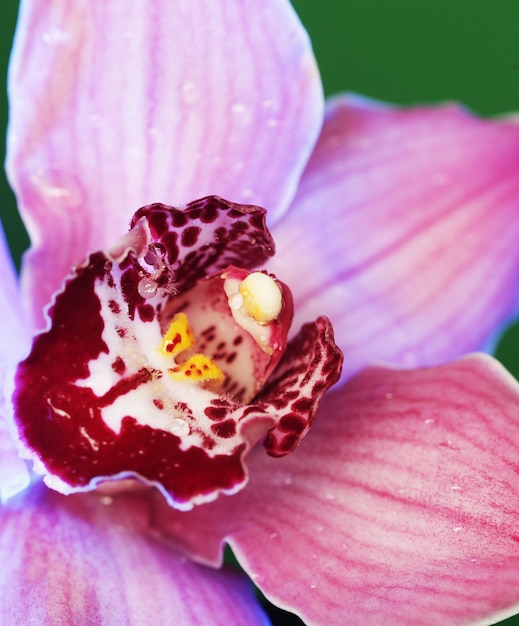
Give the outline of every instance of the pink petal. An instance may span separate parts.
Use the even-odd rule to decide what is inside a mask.
[[[17,450],[10,435],[7,418],[11,413],[9,392],[6,386],[9,375],[14,371],[17,361],[25,355],[29,347],[29,337],[28,326],[25,322],[25,316],[21,305],[15,270],[11,259],[3,233],[0,226],[0,302],[2,303],[1,314],[3,332],[0,343],[0,502],[12,496],[25,488],[29,482],[29,474],[25,464],[19,457]]]
[[[9,79],[10,115],[8,172],[34,245],[25,263],[24,283],[38,327],[42,326],[41,310],[75,261],[79,261],[90,250],[105,247],[125,231],[131,215],[140,206],[151,202],[182,203],[210,193],[271,208],[278,217],[288,204],[322,123],[322,90],[308,38],[288,1],[276,0],[227,2],[211,0],[196,3],[155,0],[144,3],[122,0],[111,2],[33,0],[22,5]]]
[[[478,355],[432,369],[407,372],[372,367],[326,398],[312,431],[296,453],[276,462],[257,454],[250,461],[250,487],[234,497],[201,508],[184,516],[157,509],[155,523],[167,528],[179,546],[209,562],[217,561],[221,537],[226,537],[256,584],[278,605],[297,611],[303,619],[316,624],[465,624],[481,618],[486,623],[513,613],[519,602],[519,506],[517,446],[519,439],[519,389],[517,383],[492,358]]]
[[[269,268],[293,286],[296,315],[294,326],[323,313],[331,318],[338,343],[345,353],[345,375],[350,375],[373,361],[382,360],[412,366],[435,364],[483,347],[498,325],[509,318],[515,306],[519,268],[519,125],[506,122],[480,120],[454,106],[397,110],[342,97],[330,103],[324,129],[304,176],[291,210],[274,231],[278,251]]]
[[[43,488],[37,488],[1,511],[0,522],[1,588],[0,621],[4,624],[111,624],[145,625],[168,624],[191,626],[195,624],[265,624],[265,620],[247,583],[232,571],[215,572],[190,563],[144,535],[146,514],[139,501],[102,499],[80,496],[62,497]]]

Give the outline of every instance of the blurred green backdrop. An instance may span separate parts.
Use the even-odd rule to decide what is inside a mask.
[[[486,0],[436,0],[432,2],[419,0],[293,0],[294,5],[312,38],[327,95],[346,90],[358,92],[379,99],[402,104],[429,101],[460,100],[479,114],[490,115],[519,110],[519,0],[500,0],[494,4]],[[0,181],[0,215],[16,260],[29,242],[17,214],[15,201],[3,175]],[[16,20],[17,4],[16,0],[4,0],[0,7],[0,52],[3,84]],[[505,332],[496,355],[519,378],[519,324]],[[2,129],[7,124],[7,101],[3,90],[0,96],[0,110]],[[502,624],[519,624],[519,618],[512,618]]]

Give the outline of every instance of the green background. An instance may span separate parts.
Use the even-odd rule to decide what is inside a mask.
[[[519,110],[519,0],[430,0],[294,0],[293,4],[311,35],[327,95],[343,91],[354,91],[379,99],[402,104],[451,100],[461,101],[481,115],[492,115]],[[16,260],[29,242],[17,214],[15,201],[3,176],[0,181],[0,215]],[[0,48],[2,75],[0,79],[5,85],[5,73],[16,19],[17,3],[12,0],[4,0],[0,7]],[[514,374],[519,378],[519,326],[515,325],[506,332],[496,354]],[[4,129],[7,121],[7,102],[3,90],[0,96],[1,125]],[[507,620],[503,624],[519,624],[517,617]],[[286,618],[280,615],[278,623],[285,623]]]

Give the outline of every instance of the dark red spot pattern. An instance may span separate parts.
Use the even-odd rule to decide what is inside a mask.
[[[181,507],[194,499],[234,489],[246,480],[242,458],[250,442],[240,436],[242,425],[256,419],[269,432],[263,445],[271,456],[281,456],[294,449],[311,425],[320,396],[338,379],[342,357],[334,342],[330,323],[325,317],[305,326],[291,343],[265,386],[248,407],[239,402],[245,391],[234,381],[224,381],[224,392],[235,398],[216,397],[204,413],[211,421],[212,436],[201,432],[203,445],[182,449],[181,439],[170,432],[141,424],[131,415],[122,416],[121,429],[117,434],[102,420],[102,409],[156,375],[145,367],[130,376],[123,358],[115,354],[109,356],[108,365],[120,378],[101,398],[82,382],[90,376],[89,363],[110,351],[103,338],[105,323],[95,285],[114,290],[114,297],[107,300],[109,312],[117,318],[110,321],[118,336],[130,341],[132,319],[157,323],[163,303],[150,303],[140,296],[137,285],[147,272],[129,247],[126,256],[115,267],[107,254],[94,252],[85,264],[79,265],[50,310],[52,327],[35,338],[31,354],[18,367],[13,401],[21,439],[39,458],[48,471],[76,489],[89,487],[98,479],[126,473],[159,485],[173,503]],[[164,264],[157,279],[167,297],[173,287],[176,297],[186,293],[201,279],[235,265],[248,269],[263,264],[274,251],[274,244],[265,225],[265,211],[257,207],[236,205],[216,197],[207,197],[189,204],[184,211],[156,203],[140,209],[131,223],[146,218],[151,230],[151,245],[164,252]],[[211,326],[202,331],[201,343],[215,341],[217,329]],[[216,437],[231,443],[225,454],[214,453]],[[179,399],[176,408],[196,420],[189,405]],[[152,401],[159,410],[165,409],[162,400],[158,397]],[[243,338],[238,335],[232,345],[242,345]],[[231,361],[234,353],[223,352]]]

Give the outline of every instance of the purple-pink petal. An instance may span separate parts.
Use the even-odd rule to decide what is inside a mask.
[[[63,497],[42,487],[36,487],[0,511],[0,594],[0,621],[4,624],[50,625],[55,624],[113,624],[144,625],[171,624],[187,626],[213,624],[252,624],[265,625],[266,621],[254,598],[251,588],[237,573],[229,571],[216,572],[191,563],[145,535],[147,524],[147,508],[138,497],[113,500],[109,497],[83,496]]]
[[[54,0],[23,1],[9,75],[10,119],[8,146],[8,171],[34,246],[24,265],[23,284],[38,328],[43,326],[41,311],[73,264],[80,261],[88,251],[105,247],[125,232],[131,215],[138,207],[153,201],[177,205],[211,193],[270,208],[273,218],[282,214],[290,201],[322,123],[322,89],[308,37],[287,0],[242,0],[230,3],[216,0],[170,2],[166,0],[101,2]]]
[[[7,419],[11,414],[8,379],[9,375],[13,373],[18,360],[24,356],[29,347],[29,335],[24,313],[21,305],[15,270],[0,225],[0,300],[2,304],[1,315],[3,332],[0,343],[0,502],[15,494],[26,487],[29,481],[29,474],[24,462],[20,459],[16,448],[11,437]]]
[[[519,584],[519,504],[517,446],[519,438],[519,389],[515,380],[489,357],[479,355],[434,368],[410,372],[376,368],[368,369],[325,399],[310,433],[295,454],[275,462],[259,454],[250,459],[250,486],[239,494],[181,516],[159,507],[155,513],[155,524],[169,532],[179,546],[207,563],[217,563],[222,538],[227,538],[240,561],[259,587],[277,604],[298,612],[309,624],[466,624],[481,620],[487,623],[514,612]]]
[[[331,317],[338,343],[345,353],[345,375],[351,375],[376,360],[411,366],[436,364],[484,347],[496,328],[511,316],[516,303],[519,268],[519,126],[510,122],[482,120],[455,106],[398,110],[369,103],[354,97],[340,97],[329,104],[324,128],[290,211],[274,230],[278,253],[269,267],[292,286],[295,300],[295,327],[321,313]]]

